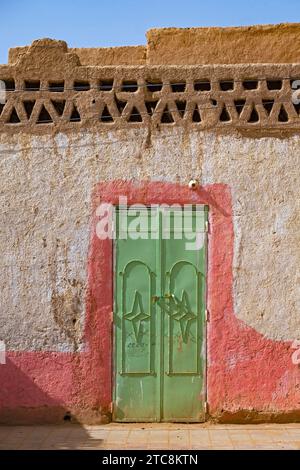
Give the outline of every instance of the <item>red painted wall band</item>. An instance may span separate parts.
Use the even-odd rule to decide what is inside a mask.
[[[112,393],[112,336],[111,319],[113,291],[112,250],[112,240],[100,240],[96,234],[96,209],[100,203],[107,202],[118,205],[119,196],[127,196],[128,204],[139,203],[146,204],[209,204],[210,231],[208,245],[208,262],[207,295],[210,320],[207,333],[208,363],[208,398],[210,414],[217,415],[225,411],[233,413],[243,410],[282,412],[298,409],[300,401],[299,368],[292,363],[290,343],[268,340],[236,317],[233,306],[233,281],[232,268],[234,235],[230,188],[222,184],[208,185],[192,191],[183,185],[157,182],[142,182],[138,184],[127,181],[114,181],[97,185],[93,194],[93,214],[91,224],[91,236],[88,260],[88,286],[86,300],[86,314],[84,334],[85,351],[80,353],[34,352],[7,352],[7,365],[0,365],[0,409],[21,407],[62,406],[78,409],[101,409],[104,414],[109,410]]]

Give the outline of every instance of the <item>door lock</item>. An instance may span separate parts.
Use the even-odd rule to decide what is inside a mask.
[[[156,303],[158,300],[163,299],[170,299],[175,298],[174,294],[166,293],[165,295],[160,297],[161,296],[155,296],[157,295],[152,296],[152,303]]]
[[[164,298],[169,299],[174,298],[174,294],[166,293],[164,296]]]

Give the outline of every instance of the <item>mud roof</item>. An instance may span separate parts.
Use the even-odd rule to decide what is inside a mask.
[[[261,63],[300,63],[300,22],[274,25],[261,25],[241,27],[225,27],[173,28],[151,29],[146,33],[147,45],[113,47],[67,48],[68,52],[73,53],[77,56],[81,65],[95,66],[108,65],[176,65],[224,64]],[[29,51],[29,46],[10,48],[8,64],[14,64]]]

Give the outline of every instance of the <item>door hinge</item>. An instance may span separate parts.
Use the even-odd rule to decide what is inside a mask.
[[[110,320],[112,324],[114,320],[114,312],[112,312],[114,311],[110,312]]]
[[[205,318],[206,322],[209,322],[210,320],[210,315],[208,309],[205,309]]]
[[[110,401],[110,405],[109,409],[111,414],[113,414],[114,404],[113,400],[111,403]]]
[[[205,400],[204,407],[205,414],[208,414],[208,402],[206,401]]]
[[[209,222],[207,221],[205,221],[205,232],[207,232],[208,234],[209,230]]]

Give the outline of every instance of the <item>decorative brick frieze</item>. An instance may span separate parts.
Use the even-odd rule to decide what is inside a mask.
[[[292,98],[294,91],[291,84],[300,77],[300,64],[268,64],[180,66],[81,66],[75,53],[70,53],[64,43],[60,41],[40,40],[35,42],[29,49],[14,65],[0,66],[0,79],[6,82],[6,102],[0,105],[0,131],[9,132],[23,131],[38,132],[48,132],[54,129],[76,128],[86,126],[104,128],[149,127],[158,128],[162,126],[191,126],[198,130],[213,128],[246,129],[298,129],[300,124],[299,107]]]

